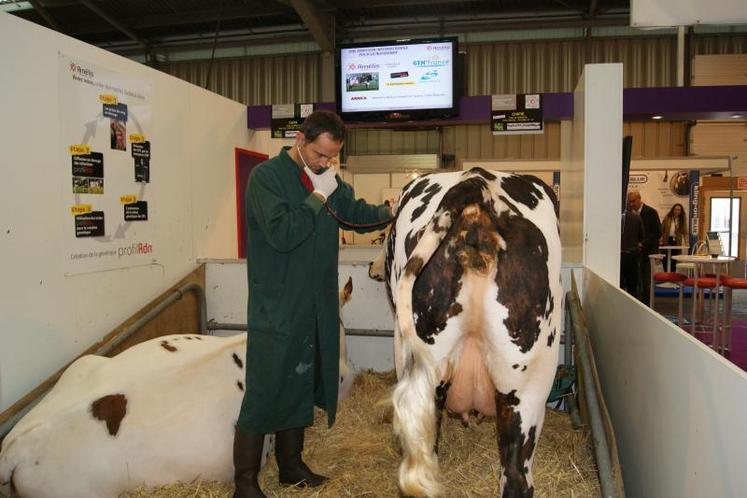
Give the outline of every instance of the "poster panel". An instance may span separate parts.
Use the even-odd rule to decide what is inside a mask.
[[[62,218],[65,274],[70,275],[155,263],[157,259],[158,245],[153,239],[154,230],[149,215],[148,186],[151,180],[150,167],[153,144],[150,136],[152,99],[150,84],[136,78],[60,53],[58,68],[60,138],[59,165],[64,170],[60,214]]]

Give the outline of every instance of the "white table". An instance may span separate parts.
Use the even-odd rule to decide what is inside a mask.
[[[718,303],[719,295],[718,289],[720,285],[720,277],[724,269],[728,269],[728,265],[737,258],[729,256],[718,256],[718,257],[691,255],[676,255],[671,258],[678,262],[694,263],[694,277],[695,283],[693,289],[693,298],[691,324],[691,333],[695,336],[695,319],[698,290],[697,281],[699,277],[701,267],[709,264],[713,265],[716,277],[716,285],[714,298],[712,332],[713,335],[712,348],[718,351],[719,347],[719,327],[718,323],[719,319],[719,307]]]
[[[672,271],[671,267],[671,263],[672,259],[671,252],[674,250],[679,250],[686,254],[690,246],[680,245],[665,245],[663,246],[659,246],[659,250],[665,250],[667,258],[667,268],[665,268],[665,271],[670,272]]]

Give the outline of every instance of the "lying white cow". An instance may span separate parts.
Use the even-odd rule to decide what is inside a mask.
[[[43,498],[114,498],[141,485],[150,487],[199,479],[229,482],[233,480],[232,448],[235,424],[244,392],[244,364],[247,334],[225,338],[196,335],[169,335],[138,344],[113,357],[84,356],[69,366],[50,393],[19,422],[4,440],[0,454],[0,485],[11,483],[20,497]],[[352,385],[352,373],[341,355],[341,391],[349,391]],[[341,305],[349,300],[353,281],[349,281],[339,296]],[[344,330],[341,325],[341,346],[344,346]]]
[[[395,314],[395,363],[399,381],[394,393],[394,428],[402,444],[403,458],[398,479],[404,495],[434,497],[442,494],[435,451],[438,442],[437,429],[443,407],[466,418],[472,411],[496,416],[501,470],[500,487],[503,497],[529,497],[533,495],[532,464],[534,450],[542,428],[545,404],[555,373],[562,301],[560,278],[560,244],[553,190],[534,177],[491,172],[476,168],[469,171],[426,175],[410,183],[401,194],[396,221],[390,232],[379,268],[372,264],[370,275],[384,277]]]

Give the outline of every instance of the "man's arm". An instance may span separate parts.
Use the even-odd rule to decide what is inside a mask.
[[[353,188],[350,185],[338,178],[339,187],[330,199],[339,216],[345,221],[356,224],[371,224],[391,218],[391,209],[385,205],[376,205],[368,204],[364,199],[355,199]],[[364,233],[382,229],[382,226],[370,228],[356,228],[355,231],[359,233]]]

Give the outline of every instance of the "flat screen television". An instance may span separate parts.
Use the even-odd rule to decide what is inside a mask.
[[[446,118],[456,116],[458,112],[459,89],[458,76],[458,41],[454,36],[445,38],[415,39],[361,43],[342,45],[337,49],[336,70],[337,112],[347,121],[402,121]]]

